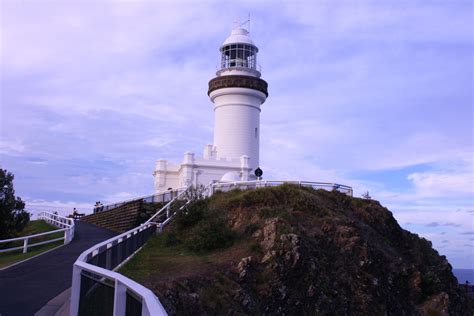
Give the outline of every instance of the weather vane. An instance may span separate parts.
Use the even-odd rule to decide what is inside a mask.
[[[248,13],[248,19],[243,22],[235,21],[233,22],[234,26],[234,28],[242,27],[246,24],[248,25],[247,29],[250,33],[250,13]]]

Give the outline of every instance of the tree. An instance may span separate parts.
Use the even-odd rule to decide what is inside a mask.
[[[0,168],[0,239],[4,239],[10,237],[24,228],[28,223],[30,219],[30,214],[24,210],[25,204],[20,197],[15,197],[15,192],[13,186],[14,175],[6,170]]]

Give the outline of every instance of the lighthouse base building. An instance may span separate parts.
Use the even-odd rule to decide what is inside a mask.
[[[174,165],[166,160],[158,160],[153,173],[154,179],[155,193],[191,186],[207,185],[212,182],[219,181],[229,182],[255,180],[254,171],[259,165],[260,116],[261,106],[268,96],[267,83],[260,78],[261,74],[257,69],[257,55],[258,49],[249,36],[249,32],[240,26],[232,30],[231,34],[224,42],[220,49],[221,55],[221,66],[215,77],[209,83],[208,95],[214,104],[214,144],[206,146],[202,157],[189,152],[185,153],[182,162]]]
[[[216,152],[210,144],[205,149],[203,157],[199,157],[190,152],[185,153],[183,160],[180,164],[173,164],[165,160],[158,160],[153,174],[155,181],[155,192],[162,192],[167,190],[186,187],[191,185],[196,187],[200,185],[207,185],[214,181],[230,181],[228,182],[255,180],[254,176],[248,162],[249,160],[248,156],[243,155],[240,159],[226,160],[228,159],[217,159]]]

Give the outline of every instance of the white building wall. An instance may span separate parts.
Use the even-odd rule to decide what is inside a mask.
[[[214,128],[214,145],[217,151],[217,158],[238,159],[243,155],[249,156],[249,167],[255,170],[259,165],[259,150],[260,128],[260,106],[266,98],[265,94],[256,90],[245,88],[224,88],[211,92],[210,97],[212,102],[214,102],[215,123]]]

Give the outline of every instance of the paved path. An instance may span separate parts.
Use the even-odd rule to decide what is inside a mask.
[[[72,276],[72,268],[73,264],[77,258],[82,252],[98,242],[105,240],[115,235],[117,233],[86,223],[76,221],[76,227],[75,236],[73,240],[70,244],[2,271],[0,271],[0,316],[28,316],[33,315],[52,299],[71,286]]]

